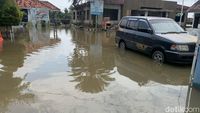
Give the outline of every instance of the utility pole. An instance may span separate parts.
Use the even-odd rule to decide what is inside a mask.
[[[184,0],[182,0],[182,2],[181,13],[180,18],[179,25],[181,25],[183,16],[184,8]]]

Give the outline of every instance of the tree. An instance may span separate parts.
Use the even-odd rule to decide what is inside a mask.
[[[86,0],[69,0],[72,1],[72,6],[73,6],[77,5],[81,2]]]
[[[21,22],[23,15],[23,14],[16,5],[15,1],[13,0],[1,0],[0,5],[0,26],[4,26],[9,27],[7,26],[17,25]]]

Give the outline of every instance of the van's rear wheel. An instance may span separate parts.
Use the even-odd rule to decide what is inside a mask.
[[[155,61],[161,63],[163,63],[165,60],[165,56],[163,52],[158,50],[157,50],[153,52],[152,57],[154,60]]]
[[[125,42],[121,41],[119,44],[119,48],[123,50],[127,49],[126,48],[126,46]]]

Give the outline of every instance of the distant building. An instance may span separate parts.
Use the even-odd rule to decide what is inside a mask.
[[[98,20],[98,24],[102,24],[100,23],[102,22],[104,18],[109,18],[110,21],[114,23],[116,23],[121,19],[122,15],[121,16],[122,11],[122,7],[124,3],[124,0],[104,0],[103,16],[99,16]],[[90,13],[90,2],[88,2],[81,4],[77,5],[72,8],[73,14],[73,18],[72,22],[75,23],[93,24],[95,23],[95,16],[92,16]]]
[[[54,5],[47,1],[31,0],[16,0],[16,2],[17,4],[24,13],[24,15],[22,21],[24,22],[28,22],[32,20],[33,13],[35,13],[35,11],[39,11],[38,12],[39,17],[41,14],[41,18],[44,17],[43,19],[46,21],[49,21],[49,11],[59,11],[61,10]]]
[[[168,1],[156,0],[125,0],[123,10],[123,15],[126,16],[124,15],[139,16],[152,16],[163,17],[167,17],[175,19],[176,12],[177,2]]]
[[[177,4],[177,2],[170,1],[156,0],[104,0],[104,10],[103,15],[98,18],[100,18],[98,23],[100,24],[103,19],[107,17],[111,20],[111,23],[116,23],[124,16],[152,16],[163,17],[167,17],[178,20],[178,13],[182,12],[181,11],[181,9],[180,5]],[[86,2],[88,3],[79,4],[72,8],[73,14],[73,22],[76,23],[81,22],[86,24],[90,23],[94,23],[95,19],[93,18],[95,17],[90,15],[90,2]]]
[[[175,21],[178,22],[180,22],[181,11],[182,9],[182,5],[177,4],[176,13]],[[185,24],[187,17],[188,16],[187,11],[189,8],[188,6],[183,6],[183,16],[181,21],[183,25],[184,24]]]
[[[194,19],[193,24],[193,28],[200,28],[199,24],[200,22],[200,1],[197,1],[196,3],[191,6],[188,10],[189,13],[194,13]]]

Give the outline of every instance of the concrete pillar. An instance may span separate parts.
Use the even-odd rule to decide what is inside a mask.
[[[103,15],[99,16],[98,17],[98,25],[102,25],[101,24],[103,20]]]
[[[83,10],[85,11],[85,20],[87,20],[87,9]]]
[[[189,13],[185,12],[184,21],[183,25],[184,29],[186,28],[187,20],[188,14]]]
[[[121,17],[121,9],[122,8],[118,9],[118,21],[120,21]]]
[[[92,26],[93,21],[92,18],[92,16],[89,12],[90,17],[89,15],[89,22]]]
[[[166,12],[166,16],[168,19],[169,15],[169,12]]]
[[[193,28],[198,28],[199,18],[195,13],[194,17]]]
[[[148,16],[148,11],[145,11],[145,16]]]

